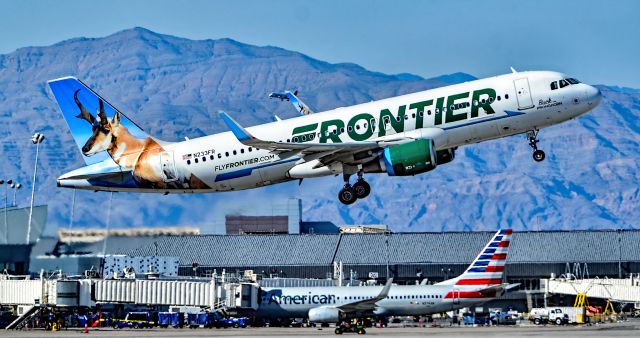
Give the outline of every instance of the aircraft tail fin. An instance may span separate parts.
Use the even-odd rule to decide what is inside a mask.
[[[103,161],[109,157],[106,151],[110,128],[115,124],[123,126],[136,138],[142,139],[151,137],[130,119],[81,81],[74,77],[64,77],[47,82],[60,108],[64,118],[78,147],[81,151],[86,164],[91,164]]]
[[[502,284],[503,273],[511,238],[512,231],[510,228],[498,231],[486,245],[473,262],[468,267],[463,274],[455,278],[444,281],[437,284],[442,285],[470,286],[482,288],[494,285]]]

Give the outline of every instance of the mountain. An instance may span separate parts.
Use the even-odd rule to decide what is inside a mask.
[[[258,47],[227,39],[196,41],[152,32],[142,28],[133,28],[102,38],[76,38],[45,47],[26,47],[0,57],[0,155],[3,159],[2,176],[19,180],[26,186],[18,195],[19,205],[27,205],[35,152],[29,138],[37,130],[48,137],[41,146],[36,203],[49,203],[49,234],[59,226],[68,226],[73,191],[55,188],[55,177],[84,164],[46,84],[46,80],[69,75],[77,76],[131,117],[149,133],[165,140],[175,141],[226,130],[216,111],[224,110],[232,114],[241,124],[249,126],[272,120],[274,114],[286,119],[297,114],[289,105],[266,97],[269,92],[296,88],[304,101],[319,111],[470,80],[474,77],[460,72],[427,80],[411,74],[390,75],[369,71],[353,63],[330,64],[299,53],[271,46]],[[273,199],[302,198],[305,220],[326,220],[338,223],[385,223],[398,231],[482,230],[511,226],[517,229],[582,229],[635,227],[640,213],[639,209],[640,91],[634,89],[600,86],[605,98],[598,109],[573,121],[540,132],[541,146],[547,153],[547,162],[534,163],[525,136],[516,136],[459,149],[456,160],[433,171],[416,177],[394,178],[378,175],[368,176],[374,190],[371,197],[350,206],[343,206],[336,200],[342,179],[332,177],[285,184],[256,190],[204,195],[169,196],[119,193],[113,195],[112,214],[108,216],[109,193],[76,192],[74,226],[104,226],[109,216],[113,227],[153,225],[197,225],[207,232],[218,232],[224,213],[268,207]]]

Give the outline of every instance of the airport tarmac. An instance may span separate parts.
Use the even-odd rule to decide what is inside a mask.
[[[640,333],[640,319],[626,322],[584,326],[535,326],[531,325],[502,327],[432,327],[422,328],[414,327],[400,328],[367,328],[367,336],[412,337],[421,337],[430,336],[442,338],[479,337],[558,337],[566,338],[579,337],[638,337]],[[331,337],[336,336],[331,328],[257,328],[235,329],[143,329],[139,330],[131,329],[116,330],[106,328],[102,329],[91,329],[89,334],[83,334],[82,329],[65,330],[57,332],[46,332],[41,330],[21,331],[0,331],[0,337],[86,337],[91,335],[103,338],[176,337],[292,337],[300,338],[309,337]],[[347,333],[342,336],[356,336],[352,333]]]

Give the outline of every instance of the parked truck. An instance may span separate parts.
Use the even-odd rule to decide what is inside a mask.
[[[559,325],[582,323],[588,322],[588,318],[584,307],[549,307],[547,308],[536,308],[532,309],[529,315],[529,320],[537,325],[549,323],[550,322]]]

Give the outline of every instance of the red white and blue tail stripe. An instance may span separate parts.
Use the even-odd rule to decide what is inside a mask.
[[[462,275],[450,280],[445,281],[439,284],[462,286],[469,286],[481,288],[489,286],[501,284],[512,231],[511,229],[504,229],[497,232]]]

